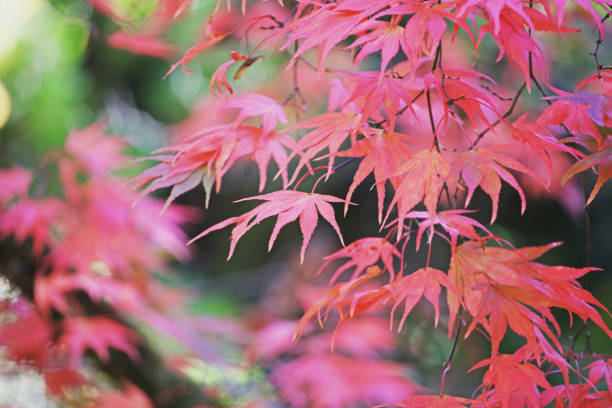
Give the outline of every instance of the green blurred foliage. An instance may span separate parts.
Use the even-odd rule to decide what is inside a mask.
[[[93,109],[86,101],[92,89],[92,81],[81,69],[90,36],[90,28],[86,21],[67,17],[47,4],[40,3],[26,25],[22,26],[17,42],[11,51],[0,58],[0,75],[11,97],[12,105],[11,116],[7,124],[1,131],[3,147],[2,152],[12,159],[16,159],[30,164],[36,155],[63,144],[66,134],[70,129],[87,125],[95,118]]]

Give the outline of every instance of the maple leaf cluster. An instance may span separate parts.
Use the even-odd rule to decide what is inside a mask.
[[[445,290],[448,334],[458,341],[478,331],[491,343],[490,356],[473,367],[486,369],[481,386],[470,399],[444,395],[444,381],[455,349],[450,353],[438,396],[412,395],[398,406],[481,407],[541,407],[555,401],[556,406],[580,407],[586,401],[605,406],[611,395],[594,387],[604,376],[605,359],[595,358],[588,366],[569,364],[575,353],[560,341],[561,329],[552,310],[562,309],[586,322],[592,322],[612,338],[612,333],[599,312],[610,313],[578,281],[593,269],[538,264],[537,259],[559,244],[516,248],[476,220],[470,207],[475,191],[482,190],[491,200],[490,224],[497,220],[503,183],[517,192],[524,213],[528,200],[521,183],[528,177],[546,190],[592,168],[599,176],[585,204],[589,205],[612,174],[610,70],[595,59],[595,73],[578,84],[572,93],[552,86],[550,69],[539,32],[564,36],[575,35],[580,31],[565,25],[569,3],[582,10],[582,18],[594,26],[599,50],[609,14],[602,15],[593,5],[609,11],[609,0],[562,2],[545,0],[536,2],[492,1],[343,0],[339,1],[297,1],[290,12],[270,6],[265,14],[257,16],[242,2],[243,24],[266,32],[250,54],[233,51],[212,77],[210,86],[217,94],[207,105],[212,112],[224,112],[223,123],[203,123],[177,138],[177,143],[156,153],[159,164],[136,178],[145,193],[172,186],[169,201],[203,183],[209,199],[213,182],[219,193],[222,179],[240,158],[256,162],[260,174],[259,192],[268,187],[268,165],[273,157],[283,188],[242,200],[264,201],[249,211],[210,226],[192,240],[232,225],[229,258],[236,253],[239,239],[266,218],[277,217],[268,245],[270,251],[282,227],[297,220],[303,236],[301,260],[322,215],[344,243],[332,204],[343,204],[346,216],[357,188],[373,174],[380,228],[384,235],[361,238],[325,258],[320,271],[331,269],[331,290],[310,305],[295,328],[295,338],[310,330],[314,317],[322,324],[336,311],[337,331],[357,317],[381,306],[389,306],[392,327],[397,309],[402,310],[399,330],[422,297],[434,306],[434,325],[440,321],[440,298]],[[287,54],[287,71],[293,71],[292,89],[284,98],[278,82],[259,92],[236,93],[227,76],[230,68],[241,63],[233,80],[238,81],[267,51]],[[479,59],[482,41],[492,39],[500,51],[495,62],[504,60],[520,80],[513,97],[501,97],[512,91],[469,65],[468,58],[459,54],[459,34],[465,35]],[[291,368],[296,384],[284,397],[297,407],[308,405],[300,394],[305,386],[318,395],[317,383],[302,383],[301,371],[335,371],[316,358]],[[345,198],[316,192],[319,186],[355,162],[359,163]],[[324,76],[329,78],[326,112],[310,114],[304,82],[316,83]],[[225,39],[249,35],[238,27],[208,37],[185,54],[168,72],[190,63],[198,53]],[[427,235],[427,261],[417,269],[405,267],[405,249],[415,230],[417,251]],[[450,259],[447,271],[430,266],[433,239],[437,237],[449,243]],[[524,91],[539,92],[540,101],[549,105],[535,114],[515,114]],[[514,354],[505,354],[499,346],[510,330],[525,342]],[[553,173],[553,158],[562,154],[570,164],[562,179]],[[584,371],[595,380],[590,387],[572,383],[571,376],[584,379]],[[563,386],[552,386],[548,376],[553,371],[563,376]],[[316,406],[347,406],[347,401],[326,401]],[[315,178],[311,191],[302,191],[305,178]],[[329,268],[338,259],[345,260],[341,267]],[[224,13],[216,10],[208,25]],[[326,102],[321,96],[313,96],[318,105]],[[292,112],[297,120],[289,122],[286,112]]]
[[[146,322],[161,331],[180,337],[195,337],[195,331],[182,323],[176,322],[162,310],[176,306],[180,294],[166,288],[150,276],[151,271],[164,269],[168,255],[184,260],[190,256],[185,246],[187,238],[180,225],[197,216],[197,210],[176,206],[168,210],[164,219],[157,216],[164,204],[159,200],[145,196],[134,209],[137,195],[122,186],[126,182],[112,172],[126,164],[129,159],[122,152],[126,145],[122,138],[104,134],[105,123],[99,122],[87,128],[73,131],[68,136],[64,151],[54,154],[47,165],[56,165],[63,193],[59,197],[41,196],[30,191],[43,191],[45,186],[38,173],[21,167],[0,170],[0,236],[4,239],[12,238],[17,244],[29,245],[37,266],[32,272],[33,302],[27,301],[25,294],[13,299],[1,299],[0,308],[6,321],[0,328],[0,341],[6,357],[19,363],[33,366],[42,374],[51,395],[65,398],[75,404],[104,407],[109,406],[150,408],[154,405],[146,394],[130,382],[125,382],[121,390],[98,389],[98,383],[88,371],[85,354],[91,350],[103,364],[110,361],[110,348],[122,352],[123,357],[139,363],[141,336],[122,319],[135,319]],[[101,312],[91,314],[91,304],[101,305]],[[74,389],[88,390],[77,396],[72,395]],[[118,312],[121,319],[111,316],[110,311]],[[84,305],[83,294],[89,299]]]
[[[582,268],[543,264],[537,260],[560,243],[517,248],[476,219],[473,197],[481,191],[490,203],[490,225],[498,219],[501,189],[509,187],[520,200],[521,214],[527,209],[526,183],[536,184],[540,190],[558,191],[577,175],[592,169],[598,178],[584,201],[585,212],[612,175],[612,69],[600,62],[598,52],[606,37],[612,2],[608,0],[449,0],[297,0],[288,4],[242,0],[239,10],[219,0],[207,23],[204,37],[168,68],[167,76],[194,63],[198,55],[225,41],[243,40],[244,50],[232,50],[210,79],[211,95],[175,133],[172,144],[151,154],[156,164],[130,181],[141,192],[137,211],[130,209],[139,194],[113,188],[107,181],[108,172],[125,162],[116,139],[101,136],[100,124],[72,134],[57,165],[64,198],[32,198],[28,193],[33,175],[20,167],[2,171],[0,234],[30,243],[42,266],[34,278],[34,306],[14,307],[17,319],[0,330],[0,339],[12,359],[32,361],[45,375],[50,388],[60,391],[66,384],[52,382],[57,363],[72,374],[59,377],[70,384],[88,382],[76,369],[89,348],[104,361],[111,346],[138,360],[137,335],[119,322],[78,313],[76,292],[85,292],[93,301],[108,302],[135,317],[185,334],[156,312],[155,287],[146,272],[164,265],[159,251],[185,260],[187,239],[177,226],[195,215],[171,204],[179,197],[202,184],[207,208],[213,192],[220,193],[224,177],[241,162],[252,162],[258,168],[258,194],[237,201],[260,202],[248,211],[207,227],[190,242],[232,225],[228,259],[240,252],[239,240],[264,220],[276,217],[267,248],[270,252],[284,226],[297,221],[303,238],[299,259],[304,262],[321,216],[332,228],[343,247],[321,259],[319,274],[329,274],[331,287],[302,302],[303,317],[277,316],[254,329],[249,358],[271,366],[269,378],[281,398],[293,407],[347,407],[359,404],[387,404],[379,406],[473,408],[612,407],[610,355],[575,351],[575,344],[565,344],[556,309],[566,311],[587,332],[596,325],[610,340],[609,312],[579,280],[597,269],[588,263]],[[408,379],[401,365],[381,358],[395,348],[396,340],[380,315],[387,312],[391,328],[401,331],[423,297],[433,308],[433,326],[444,325],[453,343],[438,386],[423,387]],[[107,40],[111,46],[165,59],[175,50],[162,36],[190,6],[190,0],[163,0],[135,32],[127,22]],[[544,35],[562,38],[590,34],[569,26],[577,21],[594,27],[593,70],[569,92],[553,86],[555,72],[549,63]],[[489,343],[488,356],[469,371],[484,369],[480,385],[470,397],[447,395],[445,383],[458,343],[478,332]],[[336,210],[349,217],[357,192],[368,180],[375,193],[379,234],[345,243]],[[284,58],[287,66],[274,82],[246,91],[238,83],[255,63],[271,55]],[[127,383],[123,393],[108,393],[97,402],[104,407],[122,398],[144,406],[151,406],[135,387]],[[355,168],[347,193],[339,198],[316,189]],[[89,0],[99,11],[120,23],[126,18],[112,1]],[[507,82],[478,68],[480,60],[487,60],[513,80]],[[416,267],[407,260],[407,245],[426,251],[425,261]],[[448,266],[433,266],[434,249],[447,248]],[[171,189],[165,205],[147,196],[166,187]],[[520,338],[520,346],[510,353],[501,343],[509,337]],[[316,324],[337,324],[332,335],[316,333]],[[537,96],[537,109],[522,104],[526,92]],[[19,341],[33,327],[38,334],[28,342]],[[498,56],[491,58],[484,44],[493,42]],[[60,325],[49,320],[52,310],[62,316]],[[567,164],[561,176],[554,169],[563,160]],[[434,238],[448,246],[434,246]]]

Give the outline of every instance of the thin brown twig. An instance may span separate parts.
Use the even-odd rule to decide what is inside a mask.
[[[439,395],[442,396],[444,392],[445,380],[446,376],[452,365],[451,363],[457,347],[463,323],[462,314],[460,309],[456,319],[457,327],[454,338],[453,344],[451,350],[447,359],[443,364],[444,369],[442,374],[440,391]]]
[[[512,99],[512,103],[508,110],[503,114],[501,118],[495,121],[491,126],[486,128],[479,134],[470,147],[470,150],[474,149],[481,139],[491,130],[512,114],[522,93],[526,87],[526,82],[524,82]]]

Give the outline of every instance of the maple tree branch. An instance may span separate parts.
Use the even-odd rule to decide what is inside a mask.
[[[532,72],[530,72],[530,77],[535,85],[542,96],[543,97],[542,99],[548,104],[546,105],[551,105],[552,103],[550,100],[546,99],[548,95],[545,92],[537,80]],[[570,133],[569,130],[568,130],[569,134]]]
[[[493,90],[487,85],[481,84],[480,87],[486,90],[494,96],[498,98],[499,100],[504,101],[512,101],[513,99],[513,97],[504,97],[500,95]]]
[[[315,193],[314,192],[319,183],[325,178],[333,174],[338,170],[346,166],[356,160],[356,159],[357,158],[353,157],[336,166],[332,167],[331,172],[323,174],[317,179],[311,191],[311,193]],[[323,168],[327,168],[326,166]]]
[[[591,267],[592,245],[592,236],[590,214],[586,204],[584,208],[586,244],[586,267]],[[578,339],[583,331],[585,332],[585,346],[582,353],[587,352],[592,353],[590,342],[591,338],[590,323],[589,325],[590,320],[586,319],[582,326],[574,336],[572,343],[572,351],[575,351],[575,346]],[[586,180],[583,172],[581,176],[583,195],[585,199],[585,203],[588,198],[588,194],[586,190]],[[591,292],[590,275],[589,273],[585,278],[585,289]]]
[[[503,114],[501,119],[497,119],[491,126],[486,128],[479,134],[470,147],[469,150],[473,150],[479,142],[491,129],[495,127],[505,119],[512,114],[522,93],[526,87],[526,82],[524,82],[512,99],[512,103],[508,110]]]
[[[443,368],[440,391],[439,395],[442,396],[444,393],[445,378],[447,373],[450,369],[452,364],[451,363],[457,347],[463,323],[461,308],[457,315],[456,321],[457,327],[454,338],[453,344],[451,350],[447,359],[443,364]]]
[[[605,68],[600,62],[598,54],[601,45],[603,41],[601,30],[598,30],[598,38],[595,42],[595,48],[590,54],[594,59],[596,67],[598,79],[601,80],[602,78],[601,74],[601,70]],[[610,11],[601,19],[601,23],[605,22],[610,16]]]
[[[281,106],[284,106],[292,100],[295,100],[296,112],[296,121],[299,121],[299,114],[300,110],[306,112],[304,106],[307,102],[300,89],[298,79],[298,66],[299,58],[295,62],[293,66],[293,89],[285,99],[281,102]],[[298,41],[295,41],[294,46],[294,53],[297,53],[298,47]]]
[[[438,152],[440,152],[440,148],[436,137],[436,128],[433,117],[430,94],[429,88],[426,92],[427,106],[429,115],[429,119],[435,146]]]
[[[422,89],[419,93],[412,98],[409,104],[407,104],[395,114],[396,118],[400,116],[414,103],[425,93]],[[373,120],[368,120],[369,124],[374,127],[381,128],[383,124],[387,122],[389,118],[385,118],[377,122],[371,121]]]

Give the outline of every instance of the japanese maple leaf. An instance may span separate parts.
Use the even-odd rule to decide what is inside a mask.
[[[135,180],[135,188],[150,182],[140,195],[145,195],[162,188],[173,187],[166,203],[166,208],[175,198],[203,183],[206,193],[206,204],[208,202],[212,185],[216,183],[216,188],[219,192],[223,175],[241,158],[248,157],[257,164],[260,178],[259,185],[260,191],[264,188],[267,178],[267,170],[270,160],[274,159],[280,169],[281,176],[284,184],[288,184],[287,165],[289,158],[284,147],[295,148],[296,142],[285,134],[272,131],[265,133],[262,127],[224,125],[209,127],[177,144],[160,150],[158,152],[172,152],[172,156],[159,155],[150,158],[162,162],[144,171]]]
[[[280,38],[286,34],[287,38],[280,50],[284,49],[299,40],[299,46],[289,65],[294,64],[296,60],[308,50],[314,47],[318,47],[318,70],[322,73],[325,60],[332,49],[338,44],[354,33],[358,24],[364,21],[371,15],[383,8],[388,6],[388,0],[378,0],[362,1],[351,0],[337,3],[301,3],[296,14],[295,22],[286,25],[286,28],[277,34]],[[302,14],[306,7],[312,4],[315,10]]]
[[[227,37],[231,33],[215,33],[209,38],[200,42],[189,49],[177,62],[173,64],[164,76],[165,79],[168,76],[180,65],[186,73],[193,73],[194,71],[189,70],[186,66],[192,59],[200,53],[214,45],[220,42]]]
[[[413,156],[406,142],[413,140],[409,137],[395,132],[380,131],[359,141],[349,149],[341,152],[337,155],[347,157],[363,157],[355,174],[347,194],[345,208],[345,215],[348,208],[348,204],[357,186],[361,184],[372,171],[374,174],[378,199],[378,219],[380,224],[382,221],[382,217],[385,194],[385,181],[389,179],[396,188],[401,182],[401,177],[397,175],[400,171],[406,160]]]
[[[382,78],[387,67],[392,58],[396,55],[400,48],[400,45],[406,55],[410,55],[408,41],[404,34],[404,28],[396,22],[389,22],[371,19],[363,22],[355,27],[355,31],[362,31],[368,33],[358,37],[348,48],[361,47],[354,59],[354,66],[357,66],[366,56],[381,50],[381,64],[379,78]]]
[[[541,394],[541,406],[549,406],[554,400],[557,407],[588,408],[599,408],[612,406],[612,393],[608,391],[602,391],[595,389],[589,384],[563,384],[544,390]]]
[[[234,76],[234,80],[238,80],[246,68],[247,68],[263,57],[264,56],[252,57],[248,57],[236,51],[230,52],[231,59],[219,66],[210,79],[209,88],[212,95],[221,94],[223,90],[223,86],[231,95],[233,93],[233,89],[229,84],[227,80],[227,70],[238,61],[243,61],[241,66],[236,72]]]
[[[214,95],[221,94],[223,91],[223,86],[230,94],[234,93],[232,88],[227,81],[227,71],[236,61],[245,60],[247,57],[236,51],[231,52],[231,59],[225,62],[218,67],[213,74],[210,80],[209,85],[210,93]]]
[[[400,43],[404,52],[407,57],[409,66],[413,69],[417,67],[423,54],[429,56],[439,43],[447,27],[445,19],[452,21],[472,37],[471,31],[463,20],[456,18],[454,14],[447,10],[456,6],[452,3],[420,2],[407,2],[403,4],[393,4],[389,7],[376,14],[374,18],[380,18],[386,16],[396,16],[411,15],[410,19],[404,23],[404,43]]]
[[[419,250],[420,245],[423,232],[428,228],[431,228],[438,223],[451,237],[451,247],[453,251],[456,248],[458,237],[461,236],[482,242],[487,238],[492,237],[492,233],[480,223],[472,218],[462,214],[472,213],[474,211],[464,210],[447,210],[438,212],[433,220],[430,217],[430,213],[423,211],[412,211],[407,214],[405,218],[423,219],[419,223],[416,240],[416,249]],[[485,232],[488,235],[484,237],[477,232],[477,228]],[[427,241],[430,243],[433,236],[431,233]]]
[[[262,200],[266,202],[240,216],[227,219],[207,229],[191,240],[190,243],[205,236],[211,232],[236,224],[232,231],[228,260],[232,256],[237,242],[246,232],[266,218],[274,216],[278,217],[268,244],[268,251],[271,249],[278,234],[285,225],[298,219],[303,236],[303,242],[300,255],[303,263],[305,250],[315,230],[318,220],[319,212],[323,218],[330,223],[344,245],[341,233],[335,219],[334,210],[329,202],[344,202],[344,200],[332,196],[289,190],[280,190],[268,194],[260,195],[239,200],[237,202],[249,200]]]
[[[521,199],[521,214],[525,211],[526,203],[524,194],[520,186],[517,181],[507,168],[527,174],[535,176],[529,169],[514,159],[497,151],[504,149],[504,145],[493,148],[480,148],[473,150],[469,150],[461,154],[453,164],[453,175],[459,175],[466,185],[468,190],[464,206],[468,205],[477,186],[480,186],[491,199],[492,203],[492,209],[491,224],[495,221],[497,215],[499,196],[501,189],[501,182],[500,178],[505,181],[517,191]]]
[[[468,241],[458,246],[456,251],[452,254],[449,272],[449,280],[451,288],[447,293],[450,315],[451,329],[460,304],[475,318],[468,329],[468,334],[478,323],[482,324],[489,333],[495,350],[501,341],[508,327],[531,343],[538,343],[546,339],[535,334],[534,325],[554,341],[555,337],[548,326],[548,321],[559,331],[556,321],[550,310],[551,307],[562,308],[583,318],[592,320],[607,333],[612,334],[593,305],[607,311],[590,293],[581,288],[577,279],[596,268],[573,268],[561,266],[547,266],[533,261],[560,243],[554,243],[544,246],[528,247],[512,250],[499,247],[483,246],[475,241]]]
[[[338,108],[343,112],[348,111],[361,114],[362,118],[366,118],[380,122],[384,128],[391,132],[395,129],[396,119],[401,110],[412,109],[412,102],[420,91],[420,86],[416,85],[407,78],[400,78],[389,75],[380,78],[380,72],[374,71],[347,72],[342,76],[340,84],[345,93],[345,97],[342,101],[331,100],[328,109]],[[386,116],[382,116],[383,110]]]
[[[594,170],[597,165],[598,178],[587,200],[586,205],[590,204],[606,181],[612,178],[612,138],[608,137],[597,152],[587,156],[573,164],[563,177],[560,183],[564,184],[575,175],[590,169]]]
[[[29,361],[35,364],[39,368],[43,368],[46,361],[52,340],[52,328],[47,321],[42,318],[33,307],[22,298],[18,298],[15,302],[10,305],[14,309],[15,315],[15,319],[3,323],[0,327],[0,343],[6,356],[15,361]]]
[[[422,200],[426,208],[430,214],[431,218],[435,218],[439,195],[450,171],[450,166],[444,157],[433,148],[423,150],[412,157],[403,167],[397,175],[403,179],[397,188],[394,197],[389,206],[385,219],[387,219],[393,207],[397,204],[398,212],[398,226],[397,239],[401,237],[403,229],[403,222],[407,214]]]
[[[0,214],[0,236],[5,237],[13,235],[17,242],[22,242],[31,237],[33,244],[32,252],[36,256],[41,255],[46,247],[50,246],[57,241],[51,228],[56,224],[59,217],[67,208],[62,201],[55,198],[46,198],[39,200],[25,199],[14,204],[7,210]]]
[[[107,318],[95,316],[97,317],[66,317],[63,322],[64,329],[63,333],[58,342],[66,346],[70,353],[73,363],[78,363],[87,348],[93,349],[100,358],[104,361],[108,361],[109,357],[108,347],[113,347],[124,352],[133,359],[137,359],[139,355],[137,350],[133,344],[137,339],[136,334],[125,326]]]
[[[495,399],[499,400],[499,406],[502,408],[510,408],[520,406],[525,406],[528,408],[540,408],[540,393],[537,387],[547,389],[551,388],[542,371],[534,365],[520,361],[513,355],[496,355],[489,359],[486,359],[478,363],[469,370],[471,371],[488,365],[489,367],[483,378],[483,384],[489,388],[494,388],[494,393]],[[516,404],[517,392],[525,402],[521,405]]]
[[[107,126],[104,121],[99,121],[91,125],[81,129],[72,130],[68,135],[65,145],[65,149],[78,164],[79,168],[94,176],[106,176],[110,171],[119,169],[128,163],[128,158],[122,151],[128,146],[125,140],[117,136],[106,135],[104,132]]]
[[[612,389],[612,358],[606,359],[608,360],[601,359],[594,361],[584,368],[589,371],[588,379],[594,384],[598,384],[603,377],[604,379],[609,391]]]
[[[473,128],[483,123],[489,128],[492,128],[489,118],[491,111],[495,112],[498,116],[502,116],[497,110],[497,104],[493,94],[478,84],[471,83],[471,80],[477,79],[481,81],[486,81],[493,83],[492,79],[482,73],[461,69],[446,67],[444,70],[444,78],[437,70],[435,74],[430,73],[426,75],[424,79],[426,84],[431,84],[437,91],[441,100],[444,101],[444,107],[445,115],[442,121],[444,125],[449,117],[458,123],[461,127],[465,126],[462,117],[467,116]]]
[[[398,279],[384,287],[394,296],[395,300],[391,313],[392,317],[397,307],[403,303],[404,309],[398,328],[399,333],[407,317],[416,304],[420,301],[423,296],[433,305],[435,313],[435,326],[437,326],[439,318],[439,298],[441,291],[441,286],[449,287],[448,276],[443,272],[434,268],[429,267],[425,267]]]
[[[538,119],[537,123],[549,125],[559,125],[563,124],[569,131],[577,137],[584,135],[591,136],[597,144],[602,143],[602,136],[596,126],[605,126],[604,116],[606,100],[607,98],[603,95],[593,94],[584,92],[574,94],[570,96],[552,97],[548,99],[557,99],[549,106],[546,109]],[[575,142],[580,143],[580,138],[572,138]]]
[[[362,130],[362,122],[364,119],[361,114],[341,113],[333,112],[323,114],[290,127],[284,130],[285,133],[296,129],[311,128],[315,128],[301,138],[293,154],[300,154],[300,160],[289,183],[292,184],[297,178],[301,169],[305,166],[311,171],[310,160],[325,149],[329,149],[328,158],[328,177],[331,173],[335,157],[343,143],[349,135],[354,142],[357,134]]]
[[[466,398],[443,395],[434,395],[430,396],[420,395],[409,397],[401,401],[389,404],[380,405],[374,408],[391,407],[418,408],[467,408],[473,401]]]
[[[321,326],[327,318],[330,312],[333,308],[337,309],[340,315],[340,320],[336,329],[337,330],[345,320],[353,318],[367,310],[376,303],[390,294],[385,288],[381,288],[355,294],[351,294],[355,289],[382,274],[382,270],[376,265],[367,268],[366,273],[348,281],[339,283],[333,286],[323,298],[315,302],[304,314],[301,318],[295,330],[294,339],[299,338],[304,330],[307,323],[316,315]]]
[[[575,92],[583,92],[584,90],[589,84],[594,83],[598,85],[601,90],[603,94],[609,95],[610,90],[612,87],[612,69],[606,68],[605,67],[598,72],[586,78],[578,83],[575,88]],[[604,112],[604,116],[607,117],[608,121],[612,120],[612,114],[609,114],[610,110],[609,108]],[[610,106],[610,102],[608,102],[606,106]]]
[[[575,158],[583,156],[582,153],[571,147],[566,145],[555,137],[548,127],[538,122],[530,122],[525,120],[528,114],[524,114],[511,124],[511,136],[516,140],[524,144],[530,150],[537,154],[547,165],[549,176],[549,180],[552,173],[552,160],[550,154],[551,151],[557,151],[569,153]]]
[[[490,33],[498,44],[500,49],[497,61],[501,60],[504,54],[519,67],[527,85],[527,89],[531,91],[531,71],[539,72],[539,74],[547,84],[549,80],[549,74],[543,51],[536,41],[531,37],[528,31],[528,27],[533,25],[531,21],[523,11],[523,6],[521,2],[517,0],[513,0],[506,2],[502,0],[496,1],[490,1],[474,0],[467,3],[476,3],[497,4],[502,6],[497,8],[493,21],[481,26],[480,29],[478,42],[480,43],[486,34]],[[507,7],[505,8],[503,13],[499,13],[504,6],[504,2],[516,5],[513,10]]]
[[[225,103],[220,106],[220,110],[227,109],[239,109],[239,113],[235,120],[236,125],[242,123],[245,119],[253,117],[261,117],[263,133],[265,135],[274,129],[279,122],[286,124],[287,118],[284,111],[283,106],[273,99],[264,95],[253,93],[244,93],[229,98]]]
[[[606,8],[609,2],[602,0],[572,0],[572,2],[577,4],[583,7],[592,17],[594,22],[603,36],[604,31],[602,24],[602,19],[597,10],[593,5],[593,3],[597,4],[599,7]],[[568,10],[567,4],[567,0],[553,0],[553,1],[557,7],[557,22],[559,26],[563,20],[566,10]]]
[[[392,281],[396,273],[393,264],[394,256],[400,259],[400,254],[396,247],[383,238],[375,237],[369,237],[360,239],[337,251],[325,257],[323,265],[319,269],[318,273],[325,269],[329,264],[338,259],[345,258],[351,258],[341,266],[335,270],[330,280],[332,283],[345,271],[355,267],[350,280],[357,279],[366,268],[375,264],[381,260],[389,274]]]

